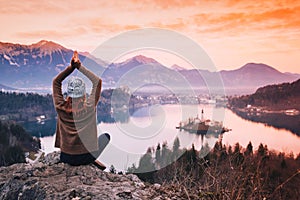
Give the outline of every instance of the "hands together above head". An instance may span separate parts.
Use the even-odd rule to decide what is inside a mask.
[[[77,69],[79,69],[81,65],[81,63],[78,56],[78,52],[76,51],[75,50],[71,60],[71,66]]]

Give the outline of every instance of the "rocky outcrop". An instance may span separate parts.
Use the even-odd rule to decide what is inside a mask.
[[[72,166],[63,163],[59,163],[58,153],[52,153],[39,160],[39,162],[32,164],[25,163],[12,165],[8,167],[0,167],[0,199],[4,200],[21,199],[19,200],[32,199],[69,199],[73,200],[84,199],[86,200],[91,199],[166,199],[161,196],[156,196],[155,190],[160,189],[161,186],[157,184],[153,185],[146,184],[140,180],[137,176],[131,174],[127,175],[119,175],[106,172],[99,170],[95,165],[76,166]]]

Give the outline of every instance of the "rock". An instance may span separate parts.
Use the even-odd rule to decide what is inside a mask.
[[[136,175],[122,175],[114,174],[102,171],[93,165],[72,166],[63,163],[59,163],[59,152],[55,152],[40,159],[38,163],[27,164],[23,163],[0,168],[0,199],[3,200],[18,199],[22,200],[29,199],[75,199],[82,199],[86,200],[95,199],[152,199],[156,197],[155,188],[162,190],[161,187],[154,187],[148,184],[143,183]],[[159,197],[156,199],[164,199]]]
[[[53,165],[59,163],[60,159],[60,152],[55,151],[55,152],[47,154],[46,156],[42,157],[40,157],[38,161],[47,165]]]
[[[160,190],[161,185],[157,183],[156,183],[153,185],[154,189],[158,190],[159,188]]]

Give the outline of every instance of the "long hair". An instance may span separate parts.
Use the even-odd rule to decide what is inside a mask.
[[[73,98],[69,96],[67,96],[66,100],[65,109],[67,113],[79,114],[87,111],[86,108],[86,96],[84,95],[83,97],[75,98]]]

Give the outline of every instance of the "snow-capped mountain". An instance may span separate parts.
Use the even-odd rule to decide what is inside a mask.
[[[51,83],[54,76],[68,65],[69,65],[71,58],[73,54],[73,50],[64,47],[58,44],[51,41],[43,40],[37,43],[29,45],[25,45],[8,43],[4,43],[0,42],[0,63],[1,83],[10,86],[17,88],[32,87],[44,87],[51,86]],[[93,60],[85,55],[79,53],[79,57],[84,63],[88,63],[89,68],[98,70],[102,71],[103,67]]]
[[[0,43],[0,61],[2,65],[10,65],[20,67],[20,66],[41,65],[53,65],[58,66],[66,64],[67,62],[65,59],[72,51],[63,47],[60,45],[50,41],[43,40],[39,42],[31,45],[24,45],[8,43]]]

